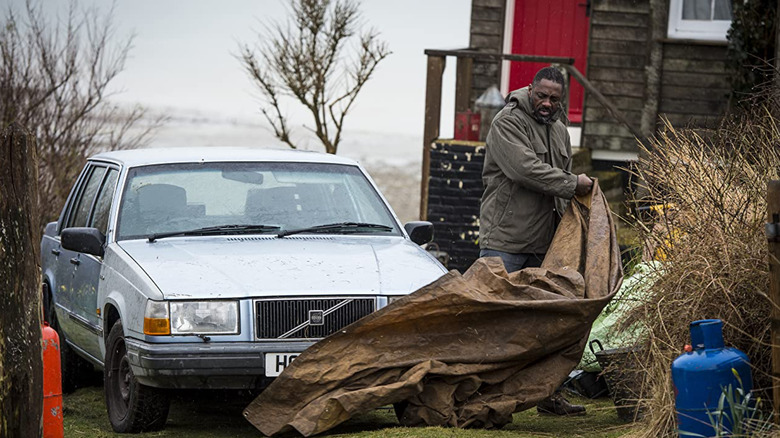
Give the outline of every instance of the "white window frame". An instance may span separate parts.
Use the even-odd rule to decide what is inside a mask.
[[[670,0],[668,31],[667,34],[668,38],[679,39],[686,39],[710,41],[727,41],[727,33],[731,25],[732,20],[714,20],[710,21],[696,20],[682,20],[683,0]]]

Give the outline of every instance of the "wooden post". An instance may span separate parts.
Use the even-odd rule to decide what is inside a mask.
[[[423,144],[422,173],[420,208],[420,220],[427,220],[428,188],[428,181],[430,173],[430,153],[431,143],[439,136],[440,130],[440,120],[442,89],[442,77],[445,66],[445,56],[430,56],[429,54],[427,64],[425,114]]]
[[[455,112],[463,112],[470,109],[470,100],[472,84],[472,77],[473,59],[469,57],[458,57],[456,65],[456,77],[455,100]]]
[[[775,423],[780,420],[780,180],[773,180],[768,183],[767,198],[767,235],[769,250],[770,298],[772,306],[771,313],[771,343],[773,403]]]
[[[0,220],[0,308],[2,312],[0,319],[0,437],[40,437],[42,433],[43,387],[41,311],[41,276],[39,266],[39,250],[40,236],[37,206],[37,153],[33,137],[16,124],[11,124],[0,135]]]

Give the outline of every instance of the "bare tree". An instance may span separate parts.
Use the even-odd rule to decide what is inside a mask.
[[[15,121],[30,131],[37,139],[39,162],[39,196],[41,208],[41,224],[55,218],[66,199],[69,189],[88,156],[101,150],[137,147],[148,139],[151,129],[160,123],[158,119],[140,128],[140,123],[145,111],[138,107],[126,111],[109,103],[109,85],[123,69],[132,38],[114,45],[111,41],[113,36],[112,11],[104,15],[93,9],[80,11],[72,1],[63,17],[47,18],[37,0],[27,0],[22,11],[15,11],[9,5],[0,23],[0,129]]]
[[[256,46],[241,44],[239,58],[266,103],[262,113],[271,125],[277,138],[295,149],[296,144],[291,137],[288,119],[283,111],[283,100],[289,98],[302,104],[313,117],[314,126],[311,130],[322,143],[328,153],[335,154],[342,137],[344,121],[361,89],[370,78],[378,64],[390,54],[386,44],[378,39],[378,35],[373,29],[358,35],[361,16],[358,3],[352,0],[292,0],[291,16],[286,24],[267,25],[264,33],[257,34],[260,41]],[[344,59],[344,51],[353,40],[357,43],[351,60]]]

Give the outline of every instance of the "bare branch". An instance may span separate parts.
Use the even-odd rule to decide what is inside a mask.
[[[311,130],[324,146],[328,153],[336,153],[342,136],[345,118],[363,86],[370,78],[378,64],[390,54],[386,44],[378,40],[378,34],[372,31],[357,37],[360,14],[358,1],[353,0],[293,0],[291,8],[291,14],[286,25],[267,25],[264,32],[257,35],[261,42],[254,50],[246,45],[241,45],[239,59],[248,75],[258,88],[266,106],[261,111],[279,139],[293,147],[286,119],[282,114],[281,107],[283,98],[289,98],[306,108],[314,123]],[[358,38],[357,61],[350,66],[344,59],[345,48],[353,38]]]
[[[82,167],[87,156],[100,150],[137,147],[145,143],[162,119],[146,120],[143,108],[136,108],[126,111],[107,102],[109,85],[123,69],[133,38],[113,44],[112,10],[104,15],[93,9],[80,12],[73,0],[63,15],[53,19],[47,19],[38,0],[28,0],[21,11],[14,11],[9,7],[3,14],[0,24],[0,112],[3,127],[15,121],[23,125],[37,137],[39,161],[39,202],[48,207],[40,211],[55,215],[68,195],[68,188]],[[55,218],[44,215],[42,224]]]

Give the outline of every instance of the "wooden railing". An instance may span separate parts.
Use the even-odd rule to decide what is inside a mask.
[[[608,99],[594,87],[574,65],[574,58],[480,52],[468,49],[456,50],[439,50],[429,49],[424,51],[427,56],[427,69],[423,143],[422,172],[420,216],[423,221],[427,218],[427,205],[428,183],[430,167],[430,146],[439,136],[442,93],[442,77],[448,55],[456,57],[455,113],[469,110],[472,75],[473,60],[524,62],[543,63],[558,66],[566,71],[567,90],[569,77],[572,77],[579,83],[606,109],[614,119],[623,125],[637,138],[642,138],[639,130],[629,123]]]

